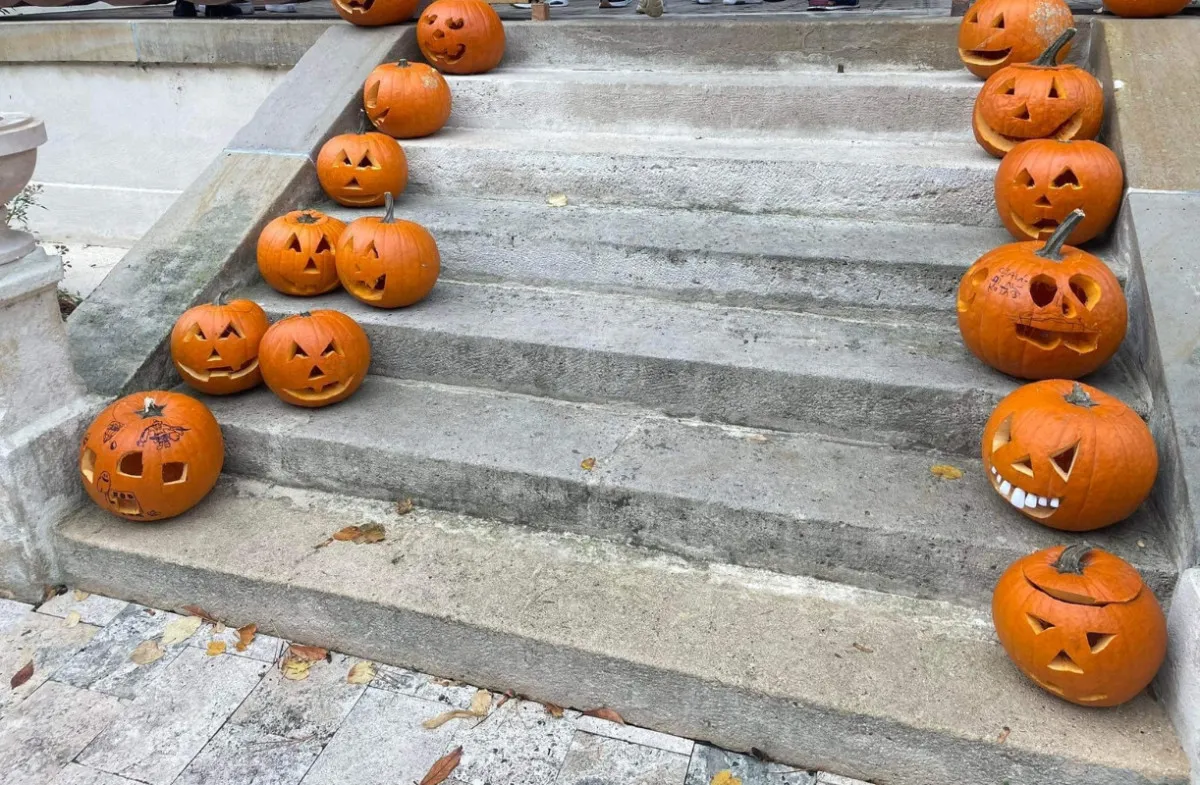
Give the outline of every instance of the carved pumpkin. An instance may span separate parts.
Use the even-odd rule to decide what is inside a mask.
[[[1102,260],[1074,247],[1063,247],[1064,238],[1083,215],[1073,213],[1043,246],[1037,241],[1007,244],[985,254],[968,269],[961,281],[957,298],[958,323],[965,345],[983,362],[1007,374],[1025,379],[1076,378],[1091,373],[1107,362],[1118,349],[1127,330],[1127,302],[1117,279]]]
[[[364,108],[368,117],[378,130],[393,137],[402,139],[422,137],[435,133],[444,126],[451,113],[451,91],[443,76],[435,69],[425,64],[401,60],[396,63],[385,63],[374,69],[364,83]]]
[[[966,67],[976,76],[986,78],[1005,66],[1032,61],[1067,29],[1073,26],[1072,12],[1064,0],[980,0],[967,11],[960,25],[958,36],[959,55]],[[1059,63],[1067,55],[1070,46],[1065,46],[1058,54]]]
[[[136,393],[117,400],[102,411],[87,430],[82,443],[79,462],[82,480],[87,493],[100,507],[128,520],[149,522],[163,520],[181,514],[199,502],[215,485],[223,465],[224,443],[219,424],[204,404],[184,394],[164,391]]]
[[[337,270],[343,286],[352,296],[369,305],[382,308],[397,308],[411,305],[425,298],[433,288],[440,272],[440,256],[435,240],[425,228],[415,222],[394,219],[394,205],[389,196],[384,217],[365,217],[354,220],[343,234],[337,250]]]
[[[487,72],[499,64],[505,52],[505,34],[503,25],[497,13],[490,5],[479,0],[437,0],[422,13],[418,23],[417,38],[420,50],[428,62],[443,73],[460,74],[475,74]]]
[[[257,262],[259,271],[266,282],[275,289],[287,295],[310,296],[328,293],[339,286],[334,259],[334,248],[346,225],[341,221],[314,210],[290,212],[273,220],[262,230],[257,245]]]
[[[318,310],[287,317],[272,325],[260,343],[260,359],[265,383],[284,402],[298,406],[312,408],[326,406],[346,399],[356,391],[365,378],[370,362],[370,344],[364,331],[351,317],[334,310]]]
[[[1158,462],[1154,440],[1142,419],[1121,401],[1089,386],[1064,380],[1047,380],[1023,386],[1002,399],[986,424],[982,441],[983,461],[994,489],[1015,508],[1043,525],[1065,531],[1088,531],[1113,524],[1131,515],[1150,493],[1156,477]]]
[[[352,207],[378,206],[384,204],[384,195],[400,196],[407,184],[408,172],[406,157],[400,145],[389,136],[376,132],[364,132],[366,119],[364,114],[364,124],[359,133],[334,136],[324,144],[319,152],[316,164],[318,179],[325,193],[342,205]]]
[[[1082,210],[1086,215],[1065,241],[1073,244],[1083,243],[1101,234],[1117,216],[1123,189],[1123,171],[1115,154],[1102,144],[1092,141],[1029,140],[1016,145],[1002,160],[995,178],[995,198],[1002,222],[1013,236],[1020,240],[1047,239],[1074,210]]]
[[[1015,562],[1003,573],[993,593],[992,614],[997,636],[1013,663],[1040,687],[1068,701],[1085,706],[1115,706],[1136,697],[1151,682],[1165,658],[1167,642],[1166,620],[1157,599],[1132,566],[1113,555],[1080,542],[1065,548],[1061,546],[1045,549]]]
[[[1120,17],[1135,18],[1164,17],[1178,13],[1188,6],[1190,0],[1103,0],[1103,5],[1106,10]]]
[[[1104,104],[1103,90],[1097,79],[1086,71],[1071,65],[1055,65],[1057,53],[1076,33],[1071,27],[1033,63],[1007,66],[990,76],[976,99],[973,120],[975,137],[982,147],[995,157],[1002,157],[1020,142],[1029,139],[1095,139],[1102,124]]]
[[[418,0],[333,0],[333,8],[344,20],[359,26],[378,26],[396,24],[406,21],[414,15],[418,5]]]
[[[265,312],[254,302],[243,299],[222,303],[219,297],[216,303],[199,305],[188,310],[175,322],[170,339],[170,349],[173,362],[185,383],[202,392],[215,395],[231,394],[253,388],[263,381],[258,360],[259,344],[269,325]]]

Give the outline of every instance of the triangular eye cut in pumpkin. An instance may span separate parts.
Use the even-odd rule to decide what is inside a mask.
[[[1075,172],[1069,167],[1062,170],[1052,181],[1052,188],[1062,188],[1069,187],[1077,189],[1081,187],[1079,179]]]
[[[1076,443],[1050,456],[1052,465],[1055,470],[1064,481],[1069,481],[1070,477],[1078,452],[1078,443]]]

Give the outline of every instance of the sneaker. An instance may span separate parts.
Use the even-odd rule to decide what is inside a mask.
[[[729,6],[752,4],[756,4],[764,2],[763,0],[723,0],[723,4]]]
[[[598,7],[601,8],[620,8],[628,6],[631,0],[601,0]]]
[[[693,0],[698,4],[707,5],[712,3],[714,1],[712,0]]]
[[[661,17],[665,10],[664,5],[664,0],[639,0],[637,11],[638,14],[644,14],[652,18],[656,18]]]
[[[197,15],[197,10],[194,4],[185,0],[177,0],[174,6],[172,16],[178,18],[195,18]]]

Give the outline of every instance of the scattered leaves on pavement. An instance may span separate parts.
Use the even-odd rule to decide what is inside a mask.
[[[348,683],[358,685],[369,684],[374,678],[376,674],[376,669],[374,663],[367,661],[361,661],[354,664],[350,669],[346,679]]]
[[[65,626],[70,627],[78,625],[81,620],[81,616],[78,611],[71,610],[66,616],[64,622]]]
[[[568,205],[569,201],[567,195],[563,193],[556,193],[549,196],[546,201],[547,204],[552,207],[564,207]]]
[[[454,710],[440,714],[423,722],[422,726],[427,729],[435,729],[453,719],[464,719],[483,718],[487,716],[491,707],[492,695],[488,690],[479,689],[474,696],[469,710]]]
[[[242,627],[237,630],[238,638],[236,645],[236,651],[243,652],[248,648],[255,638],[257,627],[253,622]]]
[[[587,716],[591,716],[610,721],[622,725],[626,724],[621,715],[612,709],[605,707],[600,707],[581,712]]]
[[[415,507],[413,500],[410,497],[397,502],[395,509],[396,514],[401,516],[406,515],[414,511]]]
[[[719,772],[710,780],[710,785],[742,785],[742,781],[734,775],[731,770],[727,769]]]
[[[868,653],[874,653],[875,650],[871,647],[857,642],[855,642],[851,645],[857,650],[861,652]]]
[[[192,616],[197,616],[204,622],[215,625],[219,623],[215,617],[214,617],[202,608],[196,605],[185,605],[182,609]]]
[[[60,585],[46,585],[44,588],[42,603],[47,602],[55,597],[65,593],[68,589],[67,586],[59,584]]]
[[[550,703],[545,703],[544,706],[546,712],[556,719],[564,717],[564,711],[563,707]]]
[[[226,643],[222,640],[213,640],[208,643],[206,651],[208,656],[217,656],[226,652]]]
[[[321,548],[334,541],[347,541],[359,544],[369,544],[379,542],[385,539],[386,529],[382,524],[372,523],[361,527],[354,525],[345,527],[337,531],[330,538],[314,547]]]
[[[10,684],[11,688],[15,689],[28,682],[34,672],[34,663],[31,659],[11,677]]]
[[[90,593],[85,591],[79,590],[78,589],[73,592],[73,596],[76,601],[81,602],[87,599],[90,595]]]
[[[593,457],[588,457],[583,460],[580,465],[583,470],[588,471],[592,471],[595,467],[596,463],[596,459]]]
[[[938,464],[931,467],[930,471],[935,476],[948,480],[957,480],[963,476],[963,471],[956,467],[946,464]]]
[[[280,670],[284,678],[291,680],[303,680],[308,678],[312,663],[327,659],[329,655],[326,649],[318,647],[291,644],[280,662]]]
[[[161,641],[163,646],[169,646],[187,640],[197,631],[204,621],[198,614],[178,619],[168,624],[163,633]]]
[[[328,650],[320,647],[292,644],[289,648],[288,654],[296,659],[313,662],[329,659]]]
[[[460,763],[464,749],[459,746],[435,762],[423,779],[420,781],[419,785],[439,785],[447,779]]]
[[[130,656],[130,660],[138,665],[146,665],[158,660],[164,656],[165,652],[156,640],[145,640],[136,647]]]

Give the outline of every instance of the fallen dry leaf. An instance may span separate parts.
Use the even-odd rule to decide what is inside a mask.
[[[997,742],[1000,743],[1004,743],[1010,734],[1011,732],[1011,728],[1007,726],[1003,726],[1001,732],[998,737]]]
[[[238,638],[236,645],[236,649],[240,652],[244,651],[248,648],[255,638],[257,629],[256,624],[252,623],[242,627],[237,630]]]
[[[963,477],[963,471],[953,466],[946,464],[938,464],[931,467],[931,473],[935,476],[948,480],[955,480]]]
[[[748,441],[760,443],[764,443],[770,441],[766,435],[759,433],[754,433],[747,436],[746,439]]]
[[[552,207],[564,207],[568,205],[569,201],[567,195],[563,193],[556,193],[550,195],[547,199],[547,204]]]
[[[624,726],[625,722],[621,715],[615,711],[606,707],[600,707],[582,712],[585,716],[591,716],[607,720]]]
[[[710,780],[710,785],[742,785],[742,781],[734,775],[731,770],[726,769],[719,772]]]
[[[225,641],[219,640],[214,640],[209,642],[206,650],[207,656],[217,656],[226,652],[226,645]]]
[[[90,593],[85,591],[80,590],[76,589],[73,594],[74,600],[80,602],[86,600],[90,595]]]
[[[580,465],[583,470],[588,471],[592,471],[595,467],[596,463],[596,459],[593,457],[588,457],[583,460]]]
[[[311,662],[321,661],[327,659],[329,655],[327,650],[320,647],[292,644],[289,648],[287,656],[294,659]]]
[[[857,642],[855,642],[851,645],[857,650],[866,653],[874,653],[875,650],[871,647]]]
[[[332,535],[332,539],[338,541],[351,541],[360,535],[362,530],[359,526],[355,526],[351,525],[339,530]]]
[[[544,705],[546,712],[555,718],[562,718],[564,715],[564,709],[556,704],[546,703]]]
[[[70,627],[78,625],[81,620],[81,615],[76,611],[70,611],[65,618],[64,622],[65,626]]]
[[[43,593],[43,603],[44,603],[55,597],[65,593],[69,589],[64,585],[45,585]]]
[[[406,515],[414,511],[415,507],[413,500],[410,497],[397,502],[395,510],[397,515]]]
[[[363,527],[359,535],[353,541],[358,544],[369,544],[384,541],[386,532],[385,528],[382,524],[374,523]]]
[[[376,674],[376,669],[374,663],[367,661],[360,661],[351,667],[347,676],[347,682],[351,684],[369,684],[374,678]]]
[[[164,656],[165,652],[156,640],[145,640],[135,648],[130,657],[131,661],[138,665],[146,665],[158,660]]]
[[[216,622],[213,626],[213,635],[220,635],[224,633],[227,629],[225,624],[221,622]]]
[[[307,679],[312,665],[311,661],[296,659],[289,657],[285,657],[280,664],[280,670],[284,678],[290,680],[302,680]]]
[[[29,681],[34,672],[34,663],[31,659],[10,678],[10,685],[12,689],[16,689]]]
[[[164,647],[187,640],[197,631],[204,621],[198,614],[178,619],[168,624],[163,633],[161,642]]]
[[[202,608],[196,605],[185,605],[182,609],[192,616],[197,616],[203,621],[214,625],[219,622],[210,614]]]
[[[490,709],[492,701],[492,695],[488,690],[480,689],[474,694],[469,711],[477,716],[486,716]]]
[[[474,695],[469,710],[452,710],[438,715],[423,722],[422,726],[427,729],[435,729],[453,719],[470,719],[486,717],[491,707],[492,695],[488,690],[480,689]]]
[[[464,749],[459,746],[435,762],[418,785],[439,785],[447,779],[460,763]]]

